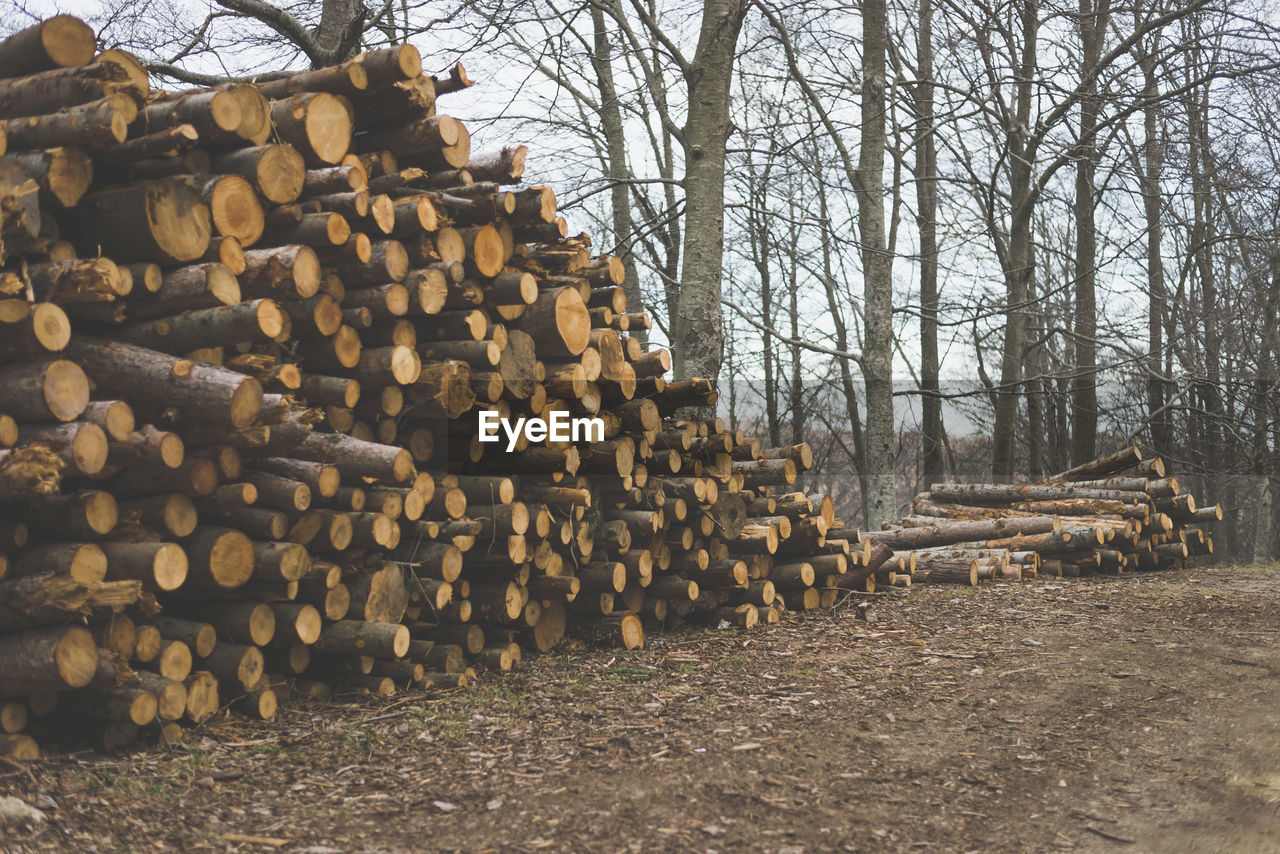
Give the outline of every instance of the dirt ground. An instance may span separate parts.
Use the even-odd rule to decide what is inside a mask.
[[[0,795],[15,794],[50,816],[41,828],[0,827],[0,850],[22,851],[275,851],[317,853],[403,851],[1103,851],[1280,852],[1280,570],[1258,568],[1210,568],[1167,574],[970,588],[932,587],[875,598],[873,623],[857,620],[853,609],[797,617],[764,631],[686,630],[652,638],[649,649],[637,653],[571,648],[452,695],[376,702],[354,698],[290,709],[271,725],[229,720],[204,728],[180,748],[113,757],[83,752],[35,763],[33,776],[0,766]]]

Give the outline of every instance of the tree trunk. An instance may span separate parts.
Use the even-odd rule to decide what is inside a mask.
[[[1040,307],[1041,298],[1036,289],[1036,281],[1034,277],[1028,283],[1028,298],[1037,307],[1029,312],[1036,320],[1036,325],[1030,328],[1030,340],[1037,342],[1028,347],[1024,370],[1031,378],[1025,390],[1027,405],[1028,443],[1028,474],[1032,480],[1039,480],[1044,476],[1045,454],[1045,409],[1051,400],[1042,390],[1046,388],[1044,373],[1048,343],[1040,339],[1048,323],[1045,313]]]
[[[724,188],[726,143],[731,131],[731,91],[736,55],[736,48],[746,7],[735,0],[704,0],[698,46],[688,74],[688,115],[682,138],[685,155],[685,202],[683,264],[674,321],[675,378],[701,377],[716,381],[719,377],[724,345],[721,306],[724,230]]]
[[[863,5],[862,122],[857,177],[858,218],[864,281],[865,330],[862,368],[866,386],[867,424],[866,463],[869,492],[864,498],[868,527],[875,528],[897,516],[894,469],[895,430],[892,375],[893,349],[891,260],[887,252],[883,198],[883,176],[886,116],[885,66],[888,32],[885,0],[866,0]]]
[[[862,498],[863,519],[866,523],[867,499],[871,489],[866,462],[866,451],[865,438],[850,359],[838,359],[841,386],[853,447],[852,452],[841,442],[857,474],[860,494]],[[817,187],[822,221],[828,225],[824,228],[822,241],[823,281],[828,307],[835,328],[837,348],[843,352],[849,351],[849,335],[836,291],[831,246],[834,236],[830,229],[830,221],[826,189],[821,181]]]
[[[592,4],[591,12],[594,35],[592,62],[596,75],[600,98],[600,114],[601,126],[604,133],[607,176],[612,183],[610,189],[613,241],[611,252],[622,260],[625,268],[625,278],[622,284],[627,296],[627,304],[632,311],[644,311],[644,306],[632,244],[634,228],[630,200],[631,190],[627,182],[631,175],[627,161],[626,132],[613,73],[611,41],[605,23],[603,11],[598,4]],[[511,178],[505,177],[500,183],[508,183]],[[476,174],[470,163],[467,167]],[[642,342],[646,336],[641,332]]]
[[[1270,546],[1272,493],[1270,487],[1270,470],[1271,454],[1268,442],[1270,411],[1268,396],[1275,388],[1275,364],[1280,352],[1280,340],[1277,329],[1277,313],[1280,308],[1280,253],[1273,252],[1271,256],[1260,351],[1258,371],[1252,405],[1253,416],[1255,420],[1252,467],[1255,486],[1256,519],[1252,549],[1252,556],[1255,562],[1263,563],[1269,559]]]
[[[1099,154],[1095,139],[1099,110],[1096,76],[1101,49],[1109,18],[1109,0],[1099,0],[1095,9],[1094,0],[1079,0],[1079,23],[1082,54],[1080,70],[1081,84],[1084,94],[1081,100],[1077,148],[1074,215],[1076,227],[1074,325],[1075,372],[1072,382],[1072,463],[1078,463],[1095,458],[1098,414],[1097,391],[1097,350],[1095,176]]]
[[[938,313],[937,160],[934,121],[933,47],[932,40],[933,0],[921,0],[917,52],[919,82],[915,93],[918,145],[915,170],[917,193],[917,223],[920,241],[921,361],[922,419],[922,475],[925,485],[940,479],[943,473],[943,439],[942,400],[936,396],[939,391]]]
[[[1163,332],[1166,310],[1165,286],[1162,252],[1162,231],[1161,214],[1162,198],[1161,179],[1164,155],[1164,143],[1159,134],[1160,109],[1158,104],[1159,88],[1156,57],[1153,52],[1144,51],[1138,59],[1144,75],[1143,97],[1147,104],[1143,111],[1144,137],[1140,170],[1146,231],[1146,272],[1148,295],[1148,336],[1146,389],[1148,414],[1152,444],[1158,450],[1172,450],[1172,424],[1168,413],[1164,411],[1169,391],[1163,378]]]
[[[1012,478],[1016,461],[1015,430],[1025,346],[1029,281],[1034,272],[1034,248],[1032,238],[1032,220],[1035,202],[1032,180],[1034,149],[1029,140],[1034,81],[1036,70],[1036,43],[1038,32],[1038,1],[1028,0],[1021,6],[1022,54],[1015,89],[1015,114],[1012,126],[1006,129],[1009,158],[1010,227],[1004,274],[1006,285],[1006,323],[1001,360],[1000,388],[996,391],[995,420],[993,430],[993,479],[1006,481]]]
[[[322,0],[320,23],[314,33],[315,42],[322,52],[312,58],[312,68],[317,69],[349,60],[357,53],[364,24],[368,13],[361,0]]]
[[[769,330],[773,325],[773,294],[770,258],[770,232],[759,211],[768,208],[764,198],[756,198],[748,214],[751,232],[751,252],[759,278],[761,302],[760,320],[767,328],[761,332],[762,340],[763,392],[766,418],[766,428],[770,444],[775,446],[781,443],[781,437],[777,401],[777,381],[773,335]],[[759,182],[753,181],[753,193],[758,189],[763,191],[766,186],[768,171]]]
[[[805,441],[806,408],[804,402],[804,389],[801,365],[802,347],[797,343],[792,343],[789,347],[791,356],[790,397],[791,434],[790,443],[799,445]],[[799,276],[799,253],[790,252],[788,300],[789,332],[792,341],[799,342],[801,338],[799,324],[800,315],[799,298],[800,283]],[[798,222],[802,212],[796,210],[793,197],[791,212],[790,236],[792,245],[799,245],[800,238]],[[770,446],[777,447],[780,443],[771,436]]]

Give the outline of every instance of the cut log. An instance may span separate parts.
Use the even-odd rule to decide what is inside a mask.
[[[32,504],[36,514],[30,518],[30,529],[45,539],[63,540],[79,537],[90,539],[109,533],[114,529],[119,519],[117,502],[111,493],[97,490],[85,490],[74,494],[49,496]]]
[[[302,193],[307,172],[304,157],[290,144],[271,144],[228,151],[214,158],[212,165],[216,172],[236,174],[248,179],[266,200],[275,204],[285,204],[295,201]]]
[[[96,47],[96,38],[92,29],[78,18],[68,15],[56,15],[22,30],[0,41],[0,77],[12,78],[57,68],[87,65],[93,58]]]
[[[927,527],[905,528],[889,531],[864,532],[862,538],[877,543],[881,543],[897,549],[910,549],[1003,537],[1018,534],[1035,534],[1055,531],[1061,527],[1061,522],[1055,517],[1023,517],[986,520],[946,522]]]
[[[129,121],[137,110],[131,99],[123,95],[112,95],[89,103],[65,108],[50,115],[0,120],[7,146],[17,149],[46,149],[61,146],[73,146],[89,148],[107,148],[124,141],[127,135]]]
[[[239,280],[243,292],[247,297],[310,298],[318,293],[321,281],[321,269],[319,260],[313,249],[307,246],[294,245],[246,251],[244,255],[246,267]]]
[[[188,557],[191,580],[222,589],[233,589],[243,585],[252,577],[255,563],[255,555],[252,541],[240,531],[210,526],[201,526],[194,534],[182,541]]]
[[[401,127],[377,129],[361,135],[355,142],[361,151],[389,150],[406,165],[420,166],[427,169],[462,168],[467,164],[470,152],[470,137],[461,121],[446,115],[437,115],[423,118]]]
[[[1052,482],[1067,482],[1079,480],[1089,480],[1107,476],[1141,464],[1143,460],[1141,452],[1136,446],[1131,446],[1067,470],[1049,478]]]
[[[39,185],[42,203],[69,208],[76,206],[92,184],[94,173],[91,158],[81,149],[60,146],[41,151],[12,152],[7,159],[18,166]],[[0,104],[4,103],[4,96],[0,93]]]
[[[181,641],[171,640],[163,640],[159,651],[153,659],[145,664],[145,668],[168,679],[181,681],[186,679],[190,675],[193,665],[193,657],[190,647]]]
[[[86,254],[92,254],[97,247],[111,247],[112,257],[127,261],[141,260],[174,264],[196,260],[204,255],[209,246],[212,233],[209,209],[192,189],[178,181],[148,181],[106,190],[85,196],[77,207],[86,244]]]
[[[294,450],[295,455],[300,459],[331,464],[347,475],[353,477],[369,477],[395,483],[408,481],[414,476],[415,471],[411,454],[406,449],[364,441],[340,434],[313,434]]]
[[[162,535],[180,538],[188,535],[194,531],[197,523],[197,511],[190,498],[180,494],[153,496],[125,502],[120,505],[120,513],[127,518],[132,518],[145,527],[153,529]]]
[[[5,662],[4,672],[0,674],[0,696],[11,696],[39,691],[58,691],[88,685],[96,672],[98,664],[98,650],[92,635],[86,628],[73,626],[35,630],[0,637],[0,660]]]
[[[251,461],[252,467],[258,470],[294,479],[307,484],[315,495],[325,498],[335,495],[340,485],[341,475],[339,469],[333,465],[284,457],[259,457]]]
[[[313,648],[318,652],[345,655],[365,655],[384,658],[400,658],[407,654],[411,638],[408,627],[401,624],[375,623],[352,620],[340,620],[325,627]]]
[[[47,448],[61,459],[68,474],[97,475],[106,466],[108,458],[108,442],[105,432],[95,424],[78,421],[49,425],[31,425],[24,430],[22,438],[17,442],[18,447],[37,446]]]
[[[294,146],[302,155],[305,162],[314,167],[340,163],[350,147],[352,135],[352,116],[344,99],[326,92],[307,92],[287,99],[273,102],[271,106],[271,119],[280,138]]]
[[[160,615],[152,619],[152,624],[163,638],[178,641],[186,645],[197,657],[206,658],[217,645],[217,631],[212,624],[195,620]]]
[[[1024,501],[1056,501],[1070,499],[1112,500],[1124,503],[1133,503],[1149,500],[1143,491],[1078,488],[1071,484],[1056,485],[962,484],[934,484],[927,496],[934,501],[974,504],[1001,504]]]
[[[979,563],[977,559],[967,560],[927,558],[918,561],[912,577],[914,584],[958,584],[970,586],[976,586],[978,582],[978,571]]]
[[[117,91],[127,91],[132,87],[127,71],[121,64],[98,60],[90,64],[64,68],[53,68],[0,82],[0,118],[8,119],[53,113],[66,107],[99,100]]]
[[[351,607],[348,613],[350,619],[368,622],[397,623],[403,617],[409,601],[409,596],[404,579],[404,572],[398,564],[387,564],[377,571],[361,573],[347,584],[351,600]]]
[[[528,334],[536,344],[539,354],[569,356],[577,356],[585,350],[589,342],[591,324],[590,315],[577,289],[565,287],[543,290],[539,297],[514,324],[515,328]]]
[[[241,289],[235,274],[224,264],[217,262],[209,262],[179,268],[165,272],[158,289],[143,300],[130,305],[131,315],[137,319],[166,316],[189,310],[202,309],[235,304],[241,302]]]
[[[272,603],[270,607],[275,617],[276,632],[275,643],[289,642],[308,646],[315,643],[319,637],[322,629],[322,619],[318,610],[313,605],[293,603]]]
[[[94,544],[57,543],[35,547],[23,552],[9,568],[7,578],[15,578],[54,573],[63,574],[81,584],[90,584],[104,580],[107,576],[108,562],[102,548]]]
[[[262,237],[265,227],[265,214],[254,188],[247,179],[239,175],[225,175],[204,180],[200,189],[202,198],[209,207],[213,227],[219,235],[235,237],[243,247],[251,246]]]
[[[121,342],[81,337],[73,342],[71,352],[89,371],[98,387],[108,393],[125,397],[135,404],[155,412],[175,411],[184,421],[205,420],[238,428],[251,425],[261,409],[263,396],[261,385],[251,377],[213,366],[181,360],[165,354]]]
[[[192,92],[171,99],[154,101],[147,105],[139,116],[139,135],[185,124],[194,127],[203,139],[226,141],[234,138],[244,119],[244,113],[241,100],[230,87],[224,86],[218,88]]]
[[[250,691],[257,685],[263,675],[264,663],[262,652],[255,646],[232,643],[220,642],[205,660],[204,665],[230,693],[234,694],[243,691]]]
[[[0,367],[0,409],[12,417],[37,421],[55,420],[64,422],[76,419],[87,408],[90,393],[88,377],[77,363],[64,360],[44,360]]]
[[[96,424],[102,428],[110,440],[118,442],[128,441],[134,434],[136,423],[133,411],[126,402],[117,400],[90,401],[81,417],[84,421]]]
[[[165,721],[175,721],[181,718],[186,710],[188,695],[187,689],[182,681],[170,679],[144,670],[137,673],[140,683],[140,689],[148,692],[153,695],[156,701],[156,716]]]
[[[137,579],[148,589],[167,591],[177,590],[185,583],[188,572],[188,562],[186,554],[179,545],[172,543],[104,543],[101,547],[105,557],[109,576],[114,579]]]

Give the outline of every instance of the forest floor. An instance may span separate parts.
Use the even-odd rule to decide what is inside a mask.
[[[232,720],[204,727],[182,747],[111,756],[82,752],[40,761],[27,773],[0,767],[0,796],[14,794],[48,813],[40,827],[0,827],[0,851],[275,851],[319,853],[382,851],[1083,851],[1267,852],[1280,850],[1280,569],[1252,567],[968,588],[923,587],[874,599],[874,622],[859,621],[852,607],[792,618],[763,631],[684,630],[652,638],[648,650],[631,653],[573,647],[527,663],[509,677],[484,676],[477,687],[442,696],[311,704],[286,710],[271,725]]]

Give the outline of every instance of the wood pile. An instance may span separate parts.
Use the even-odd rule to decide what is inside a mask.
[[[1138,447],[1130,447],[1033,484],[940,483],[914,497],[913,513],[882,531],[863,533],[863,538],[893,551],[877,573],[891,583],[945,583],[976,584],[981,580],[1016,580],[1044,575],[1073,577],[1182,567],[1191,556],[1213,554],[1213,536],[1204,526],[1223,519],[1221,506],[1199,507],[1193,495],[1182,490],[1176,478],[1167,475],[1162,458],[1144,459]]]
[[[0,486],[0,757],[36,756],[36,739],[81,734],[108,748],[131,742],[143,729],[173,739],[226,707],[269,720],[281,701],[346,689],[380,693],[464,684],[478,667],[506,671],[527,651],[548,651],[570,630],[638,647],[648,626],[687,620],[750,627],[791,610],[831,606],[841,590],[873,587],[873,544],[841,528],[829,498],[787,490],[813,458],[807,446],[770,449],[715,420],[682,420],[680,410],[715,402],[708,381],[666,382],[669,356],[640,343],[649,318],[627,310],[621,262],[592,254],[588,235],[570,236],[550,188],[524,182],[524,146],[473,154],[466,125],[435,107],[470,84],[461,65],[439,78],[423,75],[418,51],[406,44],[267,83],[175,92],[153,90],[141,64],[120,50],[97,51],[93,30],[72,16],[56,16],[0,43]],[[605,435],[565,442],[480,443],[477,427],[482,415],[600,417]]]

